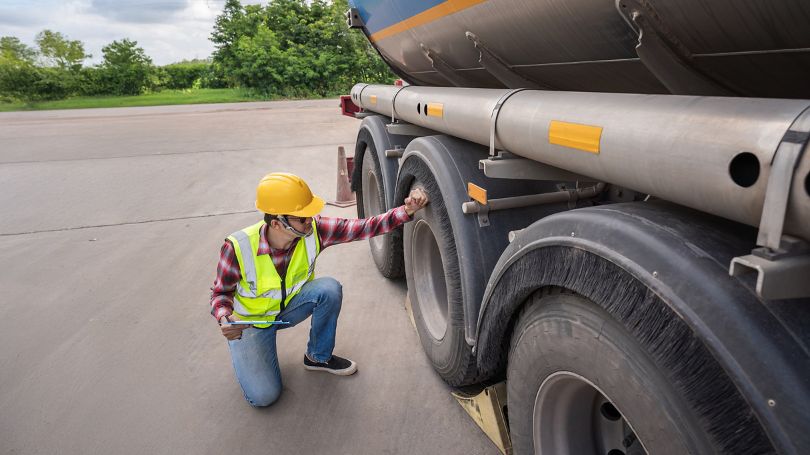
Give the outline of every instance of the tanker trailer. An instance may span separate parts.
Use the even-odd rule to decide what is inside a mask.
[[[419,339],[436,372],[452,387],[506,381],[509,434],[514,453],[561,454],[810,453],[810,182],[810,28],[810,3],[804,1],[520,0],[352,0],[348,25],[361,29],[392,70],[408,83],[403,86],[355,84],[349,99],[361,109],[353,179],[361,218],[401,204],[411,188],[424,188],[432,202],[402,229],[370,241],[372,257],[385,277],[405,276]]]

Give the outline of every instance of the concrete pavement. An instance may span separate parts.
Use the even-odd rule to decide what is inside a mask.
[[[267,171],[286,170],[307,178],[316,194],[334,198],[337,145],[351,149],[359,122],[339,115],[336,100],[327,100],[0,114],[0,311],[0,454],[272,453],[277,454],[497,454],[497,450],[451,397],[449,389],[430,368],[403,306],[405,284],[386,280],[376,271],[365,241],[328,248],[319,259],[317,273],[336,277],[345,287],[336,351],[359,362],[358,374],[344,378],[302,369],[309,322],[279,333],[279,355],[285,387],[281,400],[269,409],[253,409],[244,401],[232,372],[226,343],[208,312],[209,289],[214,277],[219,249],[224,236],[259,219],[253,207],[255,184]],[[329,208],[324,215],[354,217],[355,209]]]

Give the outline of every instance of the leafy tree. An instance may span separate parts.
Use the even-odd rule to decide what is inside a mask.
[[[216,18],[214,29],[209,39],[215,44],[214,60],[224,64],[231,64],[235,62],[234,54],[236,41],[240,38],[239,28],[244,16],[243,8],[239,0],[227,0],[224,6],[223,13]]]
[[[102,48],[103,60],[100,66],[102,70],[102,84],[107,93],[122,95],[137,95],[153,87],[151,80],[154,68],[150,59],[142,48],[138,46],[136,41],[125,38],[120,41],[116,40]]]
[[[75,87],[74,76],[62,68],[45,68],[36,66],[36,51],[23,43],[16,37],[7,36],[0,38],[0,98],[11,100],[17,99],[29,101],[59,99],[68,96]]]
[[[345,26],[344,13],[348,9],[347,0],[274,0],[265,7],[254,5],[242,6],[238,0],[228,0],[222,15],[218,17],[211,39],[217,47],[213,60],[215,67],[222,70],[233,84],[251,88],[261,92],[290,96],[333,95],[347,92],[352,84],[360,80],[371,82],[387,82],[393,79],[391,72],[363,36],[352,32]]]
[[[17,37],[9,36],[0,37],[0,62],[23,63],[33,64],[37,54],[35,50],[21,42]]]
[[[46,60],[50,64],[62,69],[77,70],[81,67],[84,60],[92,56],[85,53],[83,42],[76,40],[69,40],[63,34],[46,29],[41,32],[36,36],[35,40],[39,48],[39,52]]]
[[[231,70],[232,76],[244,86],[256,89],[264,93],[271,93],[274,87],[285,83],[284,71],[286,56],[279,48],[279,42],[276,34],[265,25],[261,23],[253,36],[243,36],[237,41],[233,54],[237,64]]]
[[[259,25],[263,20],[263,8],[259,5],[242,5],[239,0],[227,0],[224,6],[223,13],[216,18],[214,29],[210,37],[216,48],[213,54],[213,61],[216,67],[227,69],[223,75],[230,79],[231,85],[235,85],[234,75],[230,72],[239,66],[240,62],[236,55],[238,42],[245,37],[252,38],[257,34]]]
[[[136,41],[125,38],[119,41],[117,40],[102,48],[103,60],[101,65],[114,67],[121,66],[147,66],[152,65],[152,60],[145,53],[144,49],[138,46]]]

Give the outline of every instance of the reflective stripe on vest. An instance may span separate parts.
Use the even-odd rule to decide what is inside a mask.
[[[275,320],[281,309],[282,298],[281,279],[274,266],[269,254],[257,256],[261,228],[266,223],[262,221],[232,234],[228,237],[234,248],[242,277],[236,288],[234,299],[234,311],[237,319],[248,319]],[[297,294],[306,283],[314,278],[315,261],[320,251],[320,244],[314,219],[312,225],[313,233],[297,243],[288,266],[285,283],[287,290],[285,305]],[[268,323],[255,327],[269,327]]]

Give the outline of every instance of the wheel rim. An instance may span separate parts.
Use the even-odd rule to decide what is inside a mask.
[[[380,205],[380,196],[378,186],[378,181],[374,173],[374,163],[369,146],[365,149],[363,169],[364,167],[363,196],[363,201],[364,213],[367,218],[383,213],[382,207]],[[376,236],[369,239],[372,248],[379,250],[383,247],[383,236]],[[371,166],[366,166],[368,162]]]
[[[413,248],[413,270],[415,289],[420,311],[426,327],[431,337],[437,340],[443,339],[447,329],[448,302],[444,268],[440,250],[429,224],[424,220],[417,220],[413,228]]]
[[[601,455],[638,455],[647,453],[631,426],[614,404],[591,382],[579,375],[569,372],[557,372],[545,379],[539,388],[534,405],[533,420],[533,438],[535,454],[576,455],[588,454]]]

